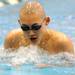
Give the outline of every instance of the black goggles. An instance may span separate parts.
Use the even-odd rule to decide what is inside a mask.
[[[29,25],[23,24],[22,23],[21,28],[23,31],[34,30],[39,30],[41,27],[41,25],[35,24],[34,23],[31,27],[27,26]]]

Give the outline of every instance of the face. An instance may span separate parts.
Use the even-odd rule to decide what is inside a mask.
[[[45,27],[47,23],[45,19],[41,19],[37,16],[38,17],[33,17],[29,16],[31,17],[25,17],[20,19],[19,22],[21,26],[21,28],[23,31],[27,39],[28,38],[29,39],[31,43],[36,44],[38,44],[40,41],[42,37],[43,33],[43,32],[45,29]]]

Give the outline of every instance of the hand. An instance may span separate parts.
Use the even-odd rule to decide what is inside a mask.
[[[49,67],[51,66],[48,64],[36,64],[36,67],[40,68],[44,68]]]

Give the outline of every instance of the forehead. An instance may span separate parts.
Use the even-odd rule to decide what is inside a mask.
[[[41,23],[43,19],[42,19],[37,16],[33,17],[34,16],[28,16],[26,17],[21,17],[20,20],[21,24],[29,24],[30,25],[36,23]]]

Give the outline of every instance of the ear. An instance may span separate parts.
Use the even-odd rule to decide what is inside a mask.
[[[44,24],[47,25],[48,25],[50,21],[50,17],[45,17],[44,20]]]
[[[18,18],[18,23],[21,24],[19,19]]]

